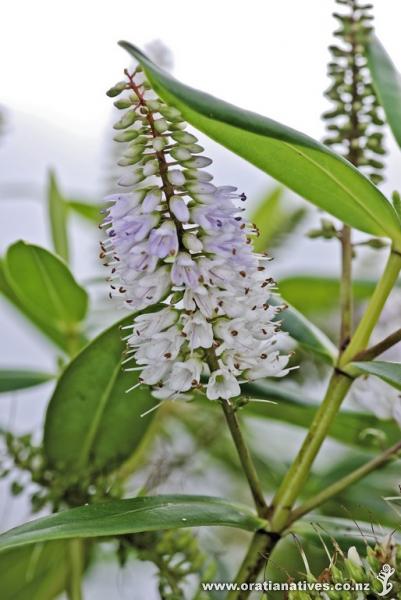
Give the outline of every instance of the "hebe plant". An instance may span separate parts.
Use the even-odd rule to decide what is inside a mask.
[[[375,185],[381,182],[384,114],[401,144],[397,122],[401,99],[396,83],[388,91],[388,78],[398,76],[379,42],[372,37],[371,7],[352,0],[340,0],[338,45],[331,47],[331,86],[327,93],[335,108],[325,115],[330,133],[324,145],[281,124],[230,105],[179,83],[128,42],[120,43],[139,63],[108,91],[120,113],[113,136],[121,150],[119,191],[107,197],[102,227],[101,258],[109,270],[112,300],[126,309],[125,317],[95,337],[87,325],[88,295],[70,272],[67,224],[72,210],[96,222],[92,207],[64,197],[53,174],[49,179],[48,202],[54,252],[19,241],[6,250],[0,281],[1,292],[57,347],[58,370],[51,374],[17,370],[2,372],[3,392],[57,380],[46,413],[43,441],[6,430],[3,473],[15,495],[29,494],[33,512],[49,508],[53,513],[0,535],[0,564],[4,561],[3,597],[52,599],[65,590],[71,600],[82,600],[82,580],[90,564],[97,560],[96,547],[106,540],[123,568],[130,568],[130,560],[148,560],[156,566],[159,597],[168,600],[209,597],[200,584],[227,577],[242,585],[228,593],[229,600],[244,600],[263,571],[267,577],[278,563],[286,581],[306,578],[287,550],[294,535],[303,545],[319,538],[309,522],[326,515],[335,552],[324,570],[308,563],[306,579],[370,583],[372,598],[381,592],[376,576],[386,560],[397,571],[391,585],[398,594],[400,545],[396,534],[386,543],[367,537],[366,557],[344,547],[342,499],[351,503],[346,518],[347,545],[360,543],[362,527],[353,523],[355,508],[370,504],[369,478],[397,457],[401,448],[398,413],[394,410],[385,423],[368,412],[343,410],[344,400],[359,378],[372,375],[399,390],[401,364],[375,359],[401,341],[400,325],[375,345],[369,341],[401,271],[401,230],[399,194],[394,193],[392,205]],[[217,185],[207,169],[211,163],[187,122],[260,168],[342,223],[340,230],[325,217],[322,237],[341,241],[341,275],[334,282],[340,292],[339,345],[281,296],[271,275],[267,252],[252,249],[255,239],[278,213],[278,195],[264,207],[263,217],[256,225],[243,215],[244,194],[233,186]],[[374,244],[388,248],[387,262],[378,281],[371,281],[362,317],[355,323],[352,228],[374,237]],[[283,457],[261,455],[245,417],[259,418],[267,447],[273,435],[268,421],[280,420],[290,437],[292,424],[308,430],[296,457],[288,450],[289,470]],[[158,494],[158,483],[174,491],[174,469],[191,481],[193,462],[207,456],[196,490],[205,483],[205,463],[232,483],[229,499],[203,494]],[[238,571],[224,563],[226,547],[241,552],[245,536],[217,533],[220,543],[214,550],[190,529],[213,526],[242,529],[253,534]],[[311,402],[281,382],[276,377],[295,378],[297,369],[305,378],[309,389],[320,389],[322,383],[306,367],[305,355],[312,356],[327,384],[323,399]],[[324,474],[313,472],[315,459],[328,436],[353,450]],[[372,520],[394,529],[398,516],[373,506]],[[374,478],[381,495],[391,495],[392,486]],[[30,574],[29,578],[14,577],[10,563]],[[244,506],[244,488],[255,507]],[[300,306],[305,288],[293,298]],[[178,443],[188,446],[176,457]],[[282,230],[289,232],[290,212]],[[397,508],[398,496],[387,499]],[[161,451],[164,464],[154,460]],[[287,349],[290,338],[296,355]]]

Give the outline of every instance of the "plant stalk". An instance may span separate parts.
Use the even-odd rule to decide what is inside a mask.
[[[353,252],[351,236],[352,236],[352,229],[348,226],[344,224],[341,235],[341,258],[342,274],[340,286],[341,325],[340,334],[339,347],[340,353],[348,346],[352,334],[353,312],[352,272],[352,264]]]
[[[401,341],[401,328],[400,328],[385,338],[380,342],[372,346],[366,350],[359,352],[354,358],[354,360],[359,361],[369,361],[375,358],[383,353],[387,350],[395,345]]]
[[[272,502],[271,511],[271,529],[276,532],[280,532],[286,527],[292,507],[309,475],[310,469],[347,392],[352,383],[352,379],[344,374],[335,371],[331,379],[324,399],[316,414],[303,444],[297,456],[292,464]]]
[[[401,255],[393,249],[390,254],[384,271],[375,289],[363,316],[354,334],[350,343],[340,358],[339,366],[343,367],[354,359],[355,355],[364,350],[368,343],[374,328],[379,318],[387,299],[395,284],[398,278],[401,267]]]
[[[334,483],[310,499],[293,511],[291,518],[291,522],[298,520],[301,517],[323,504],[331,498],[338,494],[363,478],[367,475],[385,464],[397,456],[401,450],[401,441],[400,441],[373,459]]]
[[[268,507],[265,500],[261,484],[248,447],[244,439],[240,428],[240,424],[234,406],[224,399],[221,403],[228,427],[230,431],[233,440],[245,475],[253,498],[258,515],[263,518],[267,518],[268,511]]]
[[[68,541],[69,578],[67,593],[69,600],[83,600],[83,597],[81,587],[82,576],[84,564],[83,547],[83,541],[80,539],[72,539]]]
[[[264,497],[261,483],[259,478],[248,447],[242,434],[239,421],[236,412],[236,408],[227,400],[220,400],[230,433],[234,443],[245,475],[253,498],[258,515],[267,519],[268,507]],[[219,369],[218,361],[213,348],[210,348],[207,352],[208,363],[212,371]]]
[[[253,537],[247,553],[234,580],[237,584],[245,583],[249,584],[255,582],[260,572],[268,560],[269,556],[281,537],[264,531],[257,531]],[[251,593],[251,590],[236,590],[228,592],[227,600],[246,600]]]

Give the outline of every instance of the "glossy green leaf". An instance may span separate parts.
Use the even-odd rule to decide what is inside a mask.
[[[384,361],[367,361],[365,362],[353,362],[351,366],[357,369],[359,373],[371,375],[378,377],[390,385],[400,390],[401,390],[401,363],[388,362]]]
[[[163,495],[165,496],[140,497],[84,506],[32,521],[0,535],[0,551],[39,542],[72,538],[90,538],[175,528],[207,526],[226,526],[254,531],[261,527],[265,522],[257,517],[247,508],[219,498],[205,496],[177,495]]]
[[[326,362],[334,364],[337,353],[337,349],[327,336],[297,310],[293,307],[289,306],[284,311],[280,313],[277,319],[282,322],[282,329],[286,332],[304,348],[318,356]],[[271,304],[276,305],[282,304],[282,299],[272,296],[269,301]]]
[[[384,109],[388,123],[400,148],[401,146],[401,76],[385,49],[377,37],[373,36],[367,48],[368,63],[376,92]]]
[[[60,333],[58,329],[53,327],[44,319],[40,318],[32,312],[31,308],[28,303],[24,304],[21,303],[8,282],[3,260],[0,260],[0,292],[12,305],[15,308],[44,334],[61,348],[65,351],[68,349],[66,337]]]
[[[93,204],[86,202],[75,200],[68,200],[68,208],[75,213],[89,221],[98,225],[102,219],[99,205]]]
[[[307,275],[296,275],[294,276],[281,279],[279,285],[279,290],[282,297],[302,313],[308,315],[332,311],[339,305],[340,291],[340,283],[338,278],[330,277]],[[355,280],[353,283],[353,296],[356,301],[362,301],[368,299],[373,292],[376,286],[376,282],[372,280]]]
[[[315,401],[302,395],[302,392],[290,391],[286,385],[266,381],[255,383],[248,383],[241,386],[244,395],[249,396],[251,400],[242,411],[244,415],[271,420],[309,429],[317,411],[318,407]],[[357,447],[363,450],[370,449],[377,450],[383,443],[384,437],[386,447],[396,443],[400,438],[400,431],[398,425],[393,420],[380,420],[372,414],[342,410],[337,416],[329,431],[329,437],[343,444]],[[274,401],[274,403],[252,402],[253,399]]]
[[[46,334],[64,348],[68,348],[71,353],[81,344],[80,324],[87,312],[88,298],[84,289],[79,286],[63,261],[45,249],[38,246],[19,241],[8,248],[4,263],[4,271],[7,288],[5,293],[27,317],[31,319]]]
[[[42,372],[30,370],[6,369],[0,369],[0,392],[7,392],[32,387],[42,384],[54,378],[54,375]]]
[[[371,234],[391,237],[401,248],[401,228],[392,206],[375,186],[348,162],[308,136],[265,117],[237,107],[204,93],[184,85],[150,61],[142,52],[127,42],[119,43],[142,64],[154,89],[165,101],[179,109],[186,120],[198,129],[266,172],[320,208],[330,213],[351,226]]]
[[[68,580],[67,543],[63,541],[55,541],[53,542],[42,543],[13,549],[0,553],[1,591],[1,600],[54,600],[66,587]]]
[[[47,202],[53,246],[57,255],[58,255],[67,262],[69,258],[69,248],[67,228],[67,205],[59,189],[55,175],[52,170],[49,174],[48,188],[47,193]]]
[[[45,424],[44,446],[47,457],[54,467],[61,470],[68,469],[70,473],[78,473],[87,471],[112,470],[131,455],[141,441],[155,413],[140,416],[155,407],[157,402],[151,395],[148,386],[141,386],[129,393],[126,391],[138,382],[139,372],[128,372],[123,369],[122,360],[126,346],[122,339],[124,334],[120,328],[131,323],[133,319],[131,315],[102,333],[87,345],[75,359],[69,364],[59,380],[48,407]],[[128,366],[135,366],[133,362]]]

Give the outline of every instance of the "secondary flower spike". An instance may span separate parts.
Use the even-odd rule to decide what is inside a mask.
[[[212,182],[213,176],[204,170],[212,161],[201,154],[203,150],[195,136],[189,133],[179,111],[156,97],[139,66],[132,75],[126,72],[127,80],[119,83],[107,93],[110,97],[121,95],[114,105],[125,113],[113,127],[118,131],[114,139],[124,144],[122,156],[118,164],[125,169],[118,182],[125,191],[107,197],[108,206],[103,223],[106,239],[102,243],[101,256],[111,268],[111,296],[117,296],[131,309],[137,311],[154,306],[154,311],[135,316],[127,339],[129,360],[135,360],[141,383],[151,385],[153,395],[160,399],[176,398],[192,389],[205,388],[208,399],[229,399],[240,395],[240,383],[268,376],[281,377],[287,373],[288,356],[281,355],[275,347],[280,324],[272,320],[283,307],[269,306],[269,297],[274,284],[266,269],[267,257],[252,251],[251,236],[258,234],[255,227],[242,218],[243,209],[237,205],[247,199],[232,186],[217,187]]]

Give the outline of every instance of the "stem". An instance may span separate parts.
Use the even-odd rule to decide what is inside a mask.
[[[268,511],[268,507],[264,498],[262,487],[248,447],[242,435],[239,421],[237,417],[236,411],[232,404],[225,400],[222,400],[221,403],[228,427],[230,431],[233,440],[245,475],[259,516],[266,518]]]
[[[341,239],[342,274],[340,286],[341,325],[339,345],[340,351],[343,351],[349,343],[352,333],[353,311],[352,280],[352,264],[353,252],[351,235],[352,237],[352,232],[350,226],[344,225],[342,230]]]
[[[315,496],[309,499],[292,513],[291,523],[324,503],[347,488],[363,478],[370,473],[387,463],[401,451],[401,441],[400,441],[373,459],[331,485]]]
[[[282,531],[286,526],[293,505],[308,477],[311,467],[347,392],[352,383],[352,379],[344,374],[335,371],[330,381],[325,397],[314,418],[309,431],[301,448],[285,477],[273,501],[271,508],[272,515],[271,522],[271,530],[278,532]]]
[[[237,416],[235,407],[227,400],[220,400],[226,420],[226,421],[236,448],[237,452],[253,498],[258,515],[264,518],[267,518],[268,507],[264,498],[262,487],[248,447],[242,434],[239,421]],[[207,357],[209,365],[212,371],[218,370],[219,366],[218,361],[213,348],[210,348],[207,352]]]
[[[281,537],[264,531],[257,531],[254,535],[246,555],[235,578],[235,583],[251,583],[255,582],[261,570],[268,560],[269,556]],[[246,591],[237,590],[229,592],[227,596],[227,600],[246,600],[251,593],[250,589]]]
[[[337,370],[332,376],[323,402],[316,414],[302,447],[284,479],[273,501],[271,509],[272,513],[271,527],[273,531],[280,531],[285,528],[293,505],[303,486],[308,477],[311,467],[318,452],[349,388],[352,383],[352,378]],[[386,301],[398,277],[401,266],[401,255],[392,251],[389,257],[383,274],[378,283],[362,318],[350,343],[340,359],[340,367],[344,366],[353,359],[354,355],[364,349],[368,342],[373,329],[377,322]]]
[[[390,254],[384,271],[378,283],[362,318],[350,343],[341,357],[339,363],[341,368],[355,358],[355,355],[365,349],[368,343],[373,330],[379,318],[386,301],[397,280],[401,267],[401,255],[392,250]]]
[[[68,542],[69,573],[68,589],[67,593],[69,600],[82,600],[83,598],[81,587],[81,583],[84,559],[83,554],[83,543],[81,539],[73,539]]]
[[[372,346],[366,350],[359,352],[354,358],[354,360],[362,361],[366,361],[371,360],[376,357],[380,355],[388,349],[396,344],[401,341],[401,328],[385,338],[380,342]]]

